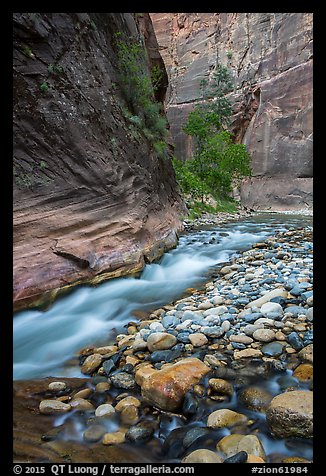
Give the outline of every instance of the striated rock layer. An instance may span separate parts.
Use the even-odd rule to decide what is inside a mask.
[[[74,284],[97,281],[141,270],[145,261],[151,261],[176,244],[178,230],[182,227],[179,216],[183,209],[182,201],[176,189],[175,177],[170,161],[158,158],[151,145],[140,130],[128,120],[117,68],[117,59],[114,47],[114,35],[119,32],[144,44],[147,49],[149,65],[159,65],[163,72],[157,98],[163,100],[167,83],[167,76],[148,14],[23,13],[14,13],[14,123],[14,309],[44,303],[55,296],[57,292]]]
[[[253,176],[241,186],[241,198],[244,205],[258,209],[296,209],[312,206],[312,76],[313,72],[312,55],[312,13],[150,13],[162,55],[166,66],[170,84],[166,101],[168,116],[176,146],[176,156],[181,159],[191,156],[193,145],[191,139],[182,132],[182,127],[194,103],[201,100],[199,86],[200,80],[209,78],[217,63],[226,64],[233,72],[236,84],[232,99],[235,104],[232,128],[237,141],[247,143],[252,157]]]

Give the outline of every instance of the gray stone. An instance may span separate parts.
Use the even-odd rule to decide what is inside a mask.
[[[132,375],[126,372],[120,372],[110,376],[111,382],[114,387],[127,390],[136,388],[136,383]]]
[[[281,355],[283,351],[284,346],[282,343],[278,342],[272,342],[265,345],[261,348],[262,353],[266,356],[271,357],[277,357]]]

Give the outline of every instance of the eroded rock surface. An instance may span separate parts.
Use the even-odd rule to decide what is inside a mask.
[[[232,97],[235,106],[232,128],[237,141],[242,141],[248,145],[252,158],[253,176],[242,184],[241,198],[244,205],[257,209],[291,209],[311,207],[312,203],[312,19],[312,13],[150,13],[162,55],[166,65],[170,84],[166,101],[171,132],[176,145],[176,156],[182,160],[191,155],[193,148],[192,139],[182,132],[183,125],[194,104],[201,99],[199,84],[201,80],[209,78],[218,62],[233,70],[236,87]]]
[[[93,282],[141,270],[145,261],[151,261],[176,244],[176,233],[181,227],[179,213],[183,205],[176,189],[175,177],[170,160],[159,159],[144,134],[128,120],[117,68],[117,56],[114,47],[114,35],[119,32],[136,41],[143,39],[149,53],[150,65],[159,65],[163,73],[158,95],[161,100],[166,90],[167,78],[148,14],[138,17],[131,14],[109,13],[92,14],[80,13],[15,13],[14,17],[13,104],[14,146],[14,301],[16,309],[32,304],[39,304],[55,296],[57,290],[83,282]]]

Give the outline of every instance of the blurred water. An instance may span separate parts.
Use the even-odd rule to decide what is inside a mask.
[[[259,214],[245,220],[187,234],[181,237],[177,248],[165,254],[159,262],[147,265],[139,278],[120,278],[108,281],[96,287],[84,286],[77,288],[68,295],[59,299],[47,311],[31,310],[19,312],[14,317],[14,379],[40,378],[46,376],[81,376],[78,366],[64,366],[65,362],[73,357],[76,351],[87,345],[104,343],[121,331],[124,325],[131,320],[135,320],[133,311],[154,309],[170,302],[181,296],[187,288],[197,285],[206,280],[209,269],[219,263],[226,262],[237,252],[250,248],[253,243],[261,241],[277,230],[284,230],[291,226],[301,226],[312,222],[308,217]],[[229,234],[222,237],[221,232]]]

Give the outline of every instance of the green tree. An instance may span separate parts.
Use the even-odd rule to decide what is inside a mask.
[[[163,77],[163,73],[158,66],[154,66],[149,71],[148,60],[143,44],[129,39],[118,32],[115,37],[115,46],[117,54],[119,77],[127,104],[131,114],[127,114],[128,119],[133,118],[130,122],[139,128],[145,136],[152,144],[154,149],[159,156],[163,158],[167,155],[167,145],[165,141],[167,133],[167,123],[165,118],[162,114],[163,107],[161,103],[155,101],[155,92],[159,87]]]
[[[221,64],[216,70],[210,82],[205,80],[201,81],[200,86],[204,102],[196,105],[194,109],[189,114],[183,129],[185,133],[193,137],[195,141],[195,151],[192,158],[183,163],[176,164],[176,159],[174,162],[178,180],[184,193],[189,194],[195,199],[200,197],[203,204],[205,196],[210,195],[214,197],[227,197],[232,189],[232,182],[240,180],[251,173],[250,164],[250,156],[245,145],[233,143],[231,134],[226,130],[233,112],[230,99],[225,95],[233,89],[233,83],[231,72]]]

